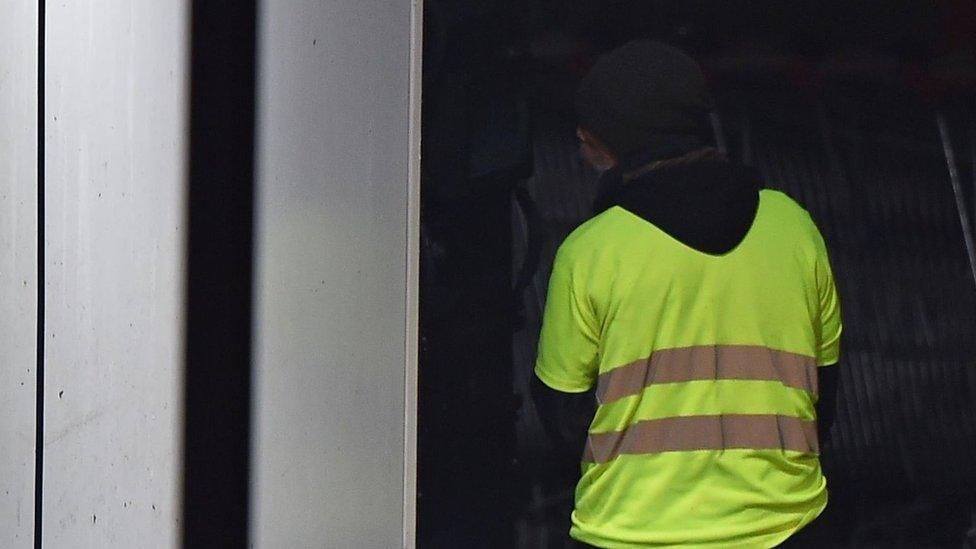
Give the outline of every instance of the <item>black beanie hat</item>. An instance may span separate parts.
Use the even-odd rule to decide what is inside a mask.
[[[708,114],[713,105],[702,71],[696,61],[678,49],[662,43],[646,40],[635,40],[601,57],[582,80],[576,95],[576,107],[580,126],[601,140],[618,156],[631,153],[669,136],[688,135],[697,136],[706,131]]]

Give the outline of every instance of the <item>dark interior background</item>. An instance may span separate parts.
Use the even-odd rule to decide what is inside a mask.
[[[976,210],[976,118],[974,109],[976,4],[971,1],[685,1],[426,0],[423,107],[419,520],[419,547],[564,548],[579,455],[574,448],[554,448],[544,436],[528,392],[549,271],[556,247],[589,214],[596,175],[583,165],[577,153],[572,96],[578,81],[599,54],[636,37],[657,38],[684,47],[703,63],[719,106],[713,121],[716,144],[734,160],[759,167],[769,187],[783,189],[808,208],[826,236],[843,301],[845,328],[838,420],[824,460],[830,484],[832,521],[837,547],[976,547],[976,277],[971,238]]]

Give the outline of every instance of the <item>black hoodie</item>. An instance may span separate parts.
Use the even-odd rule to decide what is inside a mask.
[[[708,254],[717,255],[728,253],[742,241],[750,229],[758,209],[761,177],[756,170],[714,158],[705,160],[685,163],[680,161],[653,169],[636,168],[636,177],[631,171],[621,176],[619,182],[607,182],[606,178],[619,177],[614,173],[608,172],[601,183],[605,188],[597,199],[594,209],[597,214],[613,206],[619,206],[649,222],[688,246]]]

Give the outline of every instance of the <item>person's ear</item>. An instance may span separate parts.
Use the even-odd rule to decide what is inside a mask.
[[[583,157],[592,167],[601,172],[614,167],[617,163],[617,158],[607,146],[590,132],[581,127],[577,127],[577,136],[580,142],[580,150]]]

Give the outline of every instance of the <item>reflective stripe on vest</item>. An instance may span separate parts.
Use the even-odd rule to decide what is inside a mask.
[[[817,395],[817,380],[815,359],[808,356],[756,346],[712,345],[660,350],[654,353],[650,358],[612,369],[599,376],[596,398],[601,405],[629,396],[639,394],[644,388],[654,384],[714,379],[779,381],[785,386],[801,389]]]
[[[782,415],[723,415],[719,416],[689,416],[640,421],[621,431],[593,434],[589,436],[583,459],[584,462],[606,463],[623,454],[643,454],[678,451],[738,449],[779,449],[814,454],[819,452],[817,437],[816,422]]]
[[[590,434],[583,458],[584,462],[606,463],[623,454],[644,454],[677,451],[740,449],[778,449],[814,454],[819,452],[816,421],[776,414],[727,414],[673,417],[639,421],[622,430]],[[596,397],[601,406],[639,393],[653,385],[708,380],[749,380],[778,382],[785,386],[817,395],[817,376],[815,360],[811,357],[757,346],[710,345],[660,350],[648,358],[610,370],[599,376]]]

